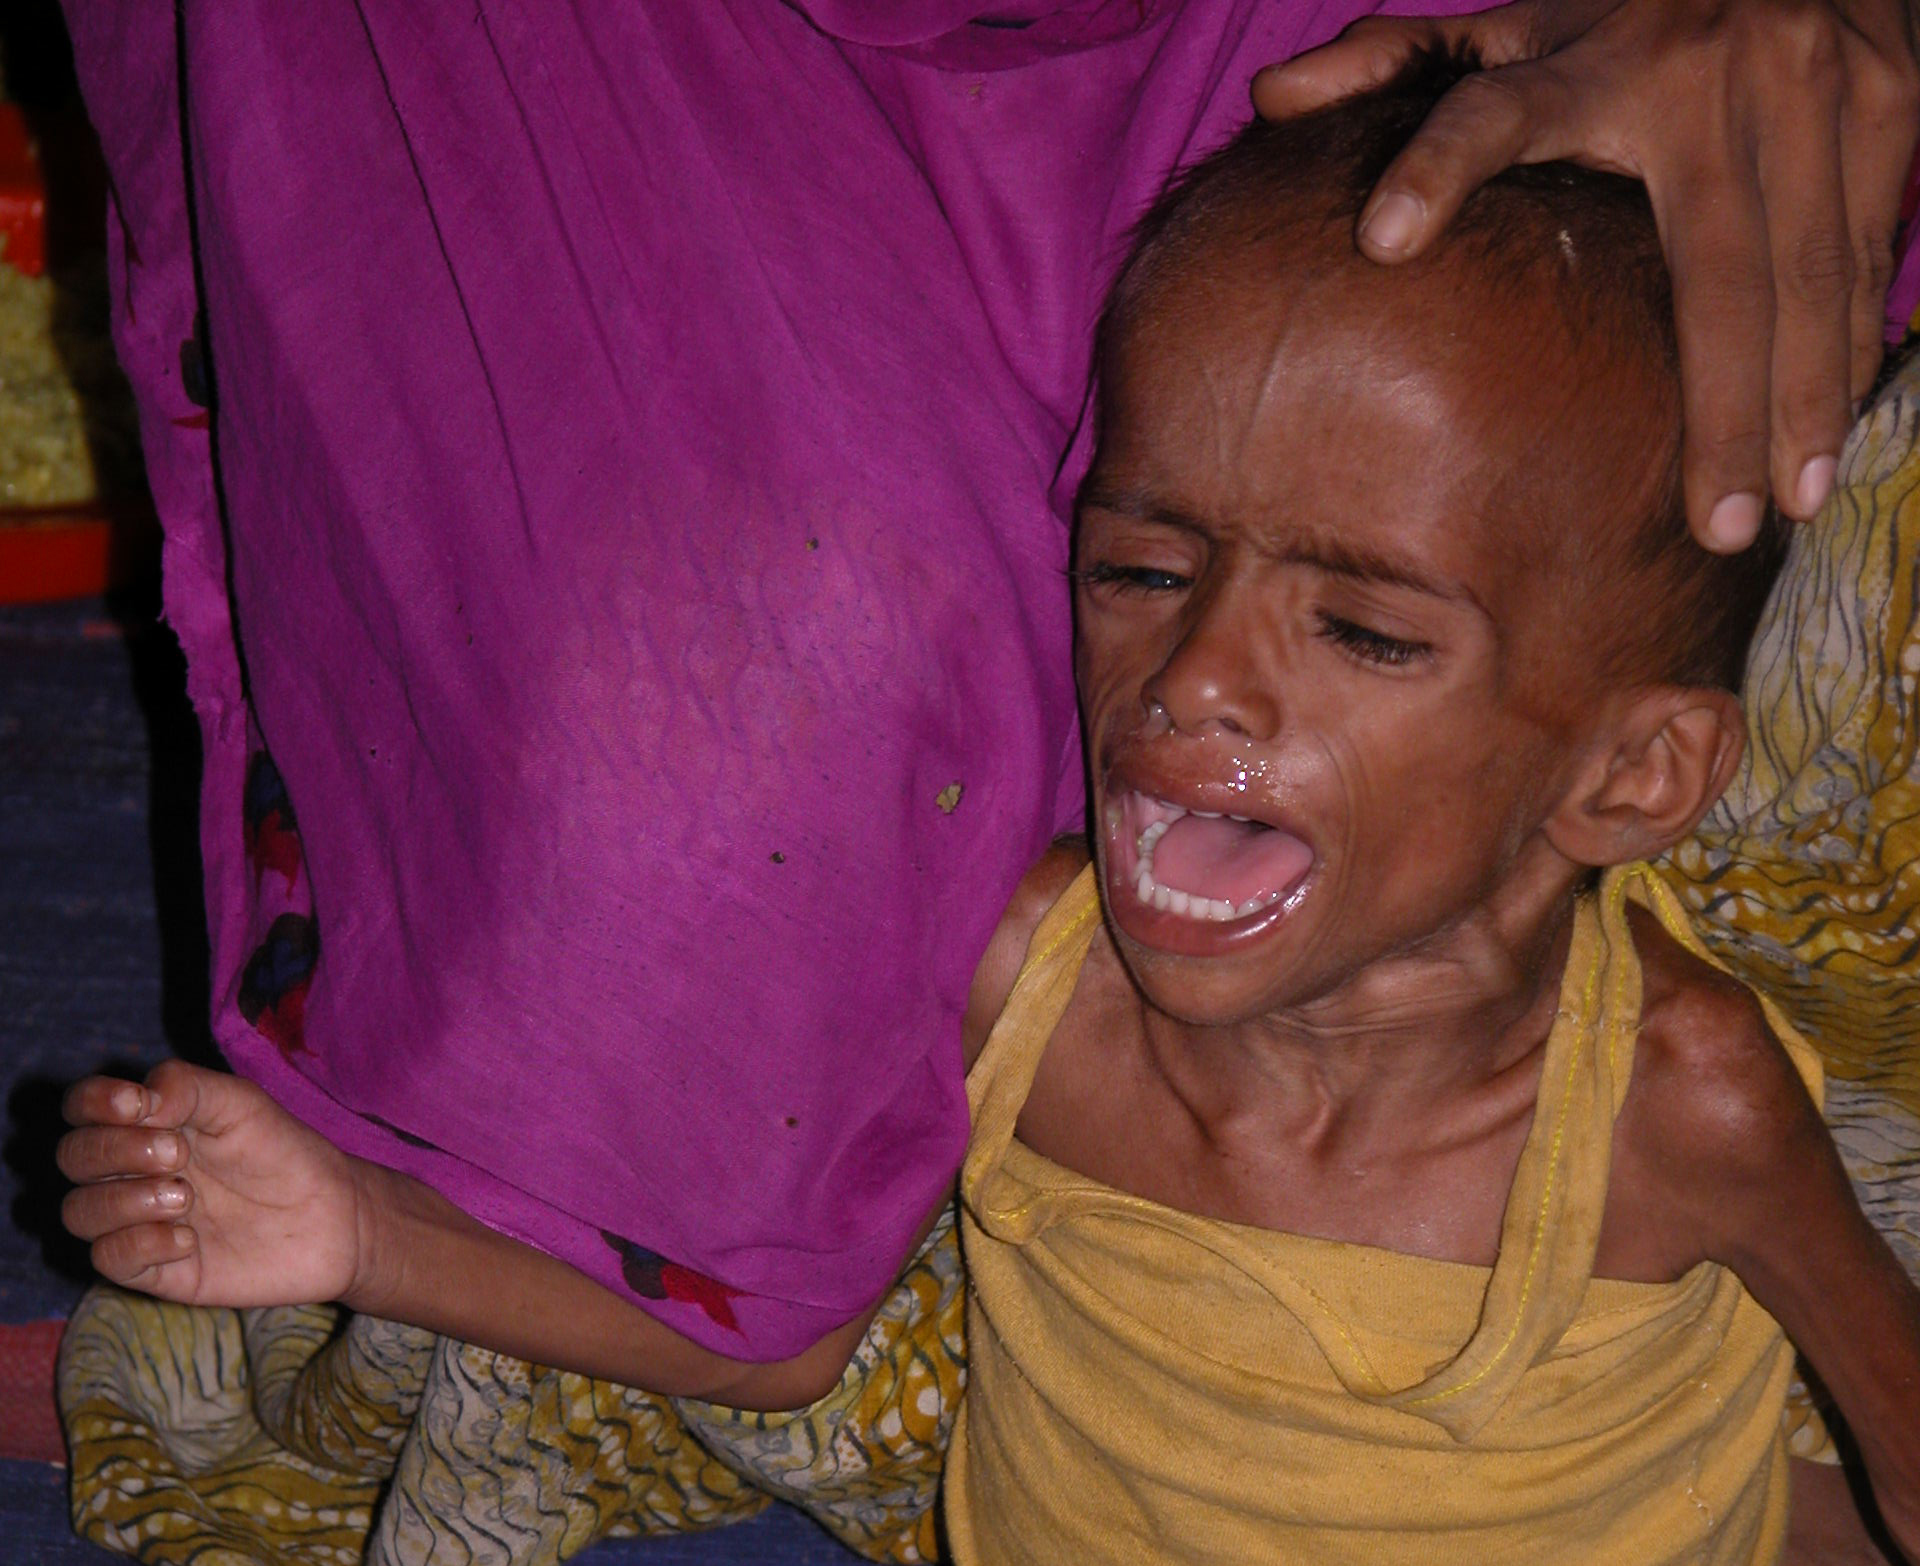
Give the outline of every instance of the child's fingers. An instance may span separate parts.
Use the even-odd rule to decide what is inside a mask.
[[[182,1126],[199,1113],[207,1084],[215,1084],[213,1096],[217,1097],[217,1085],[233,1083],[236,1079],[170,1059],[153,1068],[143,1084],[112,1077],[89,1077],[75,1084],[63,1098],[63,1115],[69,1124]]]
[[[197,1125],[204,1120],[208,1099],[217,1095],[219,1085],[232,1083],[237,1080],[223,1073],[214,1072],[176,1060],[166,1060],[151,1070],[145,1080],[145,1088],[153,1102],[146,1121],[154,1125],[182,1126],[193,1120]]]
[[[61,1214],[63,1227],[80,1239],[92,1242],[116,1231],[141,1226],[170,1225],[185,1217],[192,1209],[194,1194],[190,1182],[177,1176],[115,1180],[76,1188],[63,1199]]]
[[[244,1079],[169,1059],[153,1069],[142,1084],[106,1077],[89,1077],[71,1087],[63,1099],[63,1117],[74,1126],[134,1126],[176,1128],[219,1134],[266,1101],[263,1091]]]
[[[247,1079],[169,1059],[153,1069],[144,1082],[153,1104],[143,1123],[150,1125],[176,1127],[218,1136],[271,1101],[262,1089]]]
[[[191,1275],[178,1265],[194,1257],[198,1240],[188,1225],[155,1221],[113,1231],[92,1244],[90,1255],[95,1270],[111,1282],[170,1298],[190,1299],[197,1284],[197,1267]]]
[[[62,1098],[62,1115],[68,1124],[77,1126],[100,1124],[136,1124],[149,1113],[154,1104],[152,1094],[139,1084],[121,1079],[95,1076],[87,1078],[73,1085]]]
[[[183,1168],[187,1160],[188,1146],[180,1133],[164,1128],[137,1126],[84,1125],[63,1135],[56,1147],[56,1162],[62,1174],[77,1184],[170,1173]]]

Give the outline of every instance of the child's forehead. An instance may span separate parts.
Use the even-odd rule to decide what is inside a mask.
[[[1114,370],[1136,386],[1162,379],[1169,370],[1201,371],[1221,386],[1236,377],[1243,398],[1278,374],[1317,374],[1355,398],[1382,391],[1393,378],[1423,376],[1426,397],[1448,407],[1457,424],[1478,425],[1497,412],[1521,415],[1525,397],[1555,386],[1576,397],[1587,379],[1574,373],[1587,354],[1551,292],[1489,275],[1455,250],[1429,262],[1386,268],[1360,259],[1343,232],[1339,244],[1301,241],[1287,247],[1228,247],[1149,289],[1120,335]]]
[[[1197,490],[1191,498],[1295,510],[1421,502],[1450,498],[1477,524],[1492,521],[1487,502],[1530,462],[1530,421],[1511,363],[1492,344],[1472,341],[1443,321],[1404,310],[1386,312],[1315,289],[1311,295],[1251,302],[1235,296],[1210,309],[1200,297],[1143,321],[1108,367],[1117,384],[1103,388],[1099,468],[1125,467],[1134,486],[1157,484]]]
[[[1378,267],[1323,246],[1277,274],[1270,253],[1255,267],[1229,264],[1200,269],[1163,287],[1129,323],[1106,362],[1097,471],[1134,488],[1172,486],[1197,506],[1237,507],[1284,527],[1394,522],[1400,533],[1430,532],[1538,567],[1543,528],[1578,534],[1619,523],[1639,487],[1608,455],[1644,452],[1661,401],[1620,357],[1585,352],[1551,296],[1530,298],[1458,261],[1409,271]]]

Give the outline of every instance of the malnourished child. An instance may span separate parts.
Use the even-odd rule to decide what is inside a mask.
[[[1420,111],[1416,90],[1307,123],[1258,127],[1191,175],[1149,218],[1101,328],[1097,451],[1081,493],[1076,549],[1077,669],[1091,787],[1092,853],[1065,847],[1031,873],[976,985],[973,1141],[961,1184],[971,1379],[947,1473],[948,1530],[961,1563],[1048,1560],[1366,1563],[1774,1561],[1789,1507],[1783,1412],[1797,1344],[1846,1414],[1895,1537],[1920,1550],[1920,1296],[1859,1212],[1817,1111],[1818,1065],[1784,1020],[1714,970],[1662,882],[1642,865],[1684,836],[1723,789],[1741,750],[1739,665],[1777,556],[1709,557],[1684,537],[1676,481],[1678,413],[1664,276],[1651,217],[1631,184],[1563,169],[1516,172],[1482,194],[1444,256],[1414,274],[1372,275],[1351,254],[1352,213]]]
[[[1683,838],[1725,785],[1743,744],[1734,680],[1779,549],[1710,557],[1682,525],[1670,299],[1646,202],[1627,182],[1557,168],[1506,175],[1478,197],[1439,253],[1397,273],[1371,271],[1352,251],[1357,205],[1431,100],[1432,84],[1410,83],[1323,116],[1254,130],[1194,172],[1152,214],[1113,294],[1099,339],[1097,449],[1081,495],[1075,567],[1078,672],[1091,781],[1091,849],[1062,847],[1028,876],[980,969],[968,1021],[974,1132],[961,1187],[972,1375],[946,1472],[948,1537],[959,1562],[1772,1562],[1782,1550],[1789,1494],[1784,1414],[1797,1344],[1847,1418],[1894,1536],[1920,1550],[1920,1297],[1858,1210],[1818,1114],[1819,1067],[1787,1023],[1710,965],[1647,861]],[[167,1104],[97,1079],[75,1090],[74,1223],[123,1283],[184,1298],[198,1257],[218,1257],[235,1304],[268,1298],[310,1239],[256,1220],[250,1254],[224,1253],[197,1192],[191,1117],[184,1171],[155,1178],[147,1129],[193,1103],[192,1074],[177,1069]],[[251,1123],[313,1166],[310,1133],[265,1104]],[[333,1199],[355,1202],[347,1159]]]

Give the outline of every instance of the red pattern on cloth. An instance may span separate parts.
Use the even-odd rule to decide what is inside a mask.
[[[65,1322],[59,1318],[0,1326],[0,1459],[26,1460],[65,1465],[66,1451],[54,1392],[55,1367]]]

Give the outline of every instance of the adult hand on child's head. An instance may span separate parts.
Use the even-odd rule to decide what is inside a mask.
[[[364,1255],[356,1164],[245,1079],[169,1061],[151,1072],[144,1085],[96,1076],[71,1088],[62,1109],[72,1129],[58,1143],[58,1167],[76,1186],[62,1204],[64,1226],[92,1246],[92,1263],[109,1280],[159,1297],[190,1304],[237,1306],[317,1302],[342,1298],[356,1286]]]
[[[1853,406],[1867,391],[1881,360],[1883,311],[1902,190],[1920,128],[1920,79],[1909,0],[1523,0],[1476,15],[1449,19],[1367,18],[1330,45],[1260,73],[1252,89],[1257,110],[1271,119],[1304,112],[1384,81],[1419,48],[1470,52],[1487,66],[1450,92],[1379,182],[1361,216],[1361,248],[1383,263],[1411,258],[1434,241],[1477,186],[1509,165],[1564,159],[1641,178],[1649,191],[1673,277],[1685,414],[1685,489],[1690,527],[1710,549],[1741,549],[1756,535],[1769,482],[1783,512],[1809,520],[1827,496]]]

